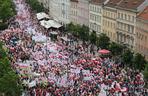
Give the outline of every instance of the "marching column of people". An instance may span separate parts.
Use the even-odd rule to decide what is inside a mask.
[[[58,31],[57,38],[54,42],[50,39],[52,38],[46,35],[47,31],[39,25],[38,21],[36,17],[27,4],[22,0],[14,0],[15,6],[16,4],[17,16],[10,21],[13,22],[9,24],[17,25],[15,27],[11,25],[9,29],[5,30],[0,36],[1,40],[5,42],[6,46],[9,50],[9,53],[12,58],[11,63],[12,67],[16,70],[16,74],[20,75],[20,80],[24,88],[24,95],[29,96],[147,96],[148,94],[147,89],[143,88],[145,83],[143,79],[143,75],[138,71],[129,69],[127,70],[121,68],[120,64],[116,64],[114,60],[113,61],[111,57],[105,58],[100,57],[97,53],[97,48],[92,47],[95,46],[86,42],[82,42],[76,37],[70,34],[65,34]],[[68,40],[61,40],[61,37],[66,37]],[[49,34],[53,33],[51,31]]]

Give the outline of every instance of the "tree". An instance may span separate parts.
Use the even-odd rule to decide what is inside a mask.
[[[110,38],[105,35],[106,34],[101,33],[98,38],[97,43],[98,47],[102,48],[103,49],[107,49],[109,46],[110,42]]]
[[[121,55],[123,51],[123,48],[125,48],[121,45],[114,42],[113,42],[109,45],[109,49],[115,57],[115,55]]]
[[[38,13],[39,12],[45,11],[45,9],[42,4],[41,4],[36,0],[26,0],[26,3],[28,3],[32,9]]]
[[[89,35],[89,28],[87,26],[83,25],[82,25],[79,31],[79,37],[84,41],[88,41]]]
[[[138,53],[136,54],[135,54],[133,62],[135,68],[140,70],[144,70],[146,62],[145,58],[143,58],[145,57]]]
[[[73,32],[74,35],[79,37],[80,35],[81,25],[77,24],[78,25],[74,25]]]
[[[19,79],[18,77],[15,73],[11,68],[10,64],[6,50],[4,50],[2,42],[0,42],[0,95],[4,94],[6,96],[20,96],[21,94],[21,87],[22,86],[18,85],[18,79]]]
[[[90,37],[90,41],[92,44],[96,44],[97,38],[96,32],[94,30],[90,35],[89,39]]]
[[[75,26],[72,22],[66,25],[66,27],[67,31],[71,32],[75,31]]]
[[[7,22],[5,21],[8,20],[10,17],[14,16],[15,13],[14,8],[14,7],[11,0],[0,0],[0,18],[3,22]]]
[[[132,66],[133,62],[133,52],[131,52],[128,48],[127,51],[126,49],[122,55],[121,60],[122,58],[122,63],[127,64],[127,66],[132,67],[134,66]]]

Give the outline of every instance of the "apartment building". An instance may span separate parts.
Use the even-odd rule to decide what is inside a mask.
[[[78,24],[78,5],[79,1],[77,0],[70,0],[70,6],[71,4],[70,11],[70,21],[74,23],[74,24]]]
[[[102,16],[103,10],[102,6],[103,6],[105,0],[91,0],[89,6],[89,27],[91,31],[95,31],[98,35],[101,33],[102,33],[102,22],[103,14]]]
[[[63,24],[67,24],[70,23],[70,0],[60,0],[60,17],[59,15],[60,20]]]
[[[60,8],[60,1],[62,0],[38,0],[47,10],[48,8],[49,14],[51,17],[54,17],[52,18],[58,21],[60,21],[59,17],[61,12],[59,11],[61,11]]]
[[[126,44],[129,48],[134,49],[135,47],[135,43],[136,27],[136,18],[138,13],[143,10],[147,3],[147,0],[121,0],[117,5],[117,15],[118,13],[117,22],[117,41],[122,44]]]
[[[136,30],[136,41],[135,39],[136,43],[136,50],[137,52],[143,54],[141,55],[145,56],[145,57],[148,61],[148,5],[144,10],[144,11],[140,13],[137,17]]]
[[[78,0],[78,24],[83,25],[83,24],[87,26],[89,26],[89,1],[91,0]]]
[[[49,10],[49,15],[59,22],[62,22],[60,23],[65,24],[70,23],[70,0],[39,0],[40,4],[41,2],[45,8]]]
[[[117,8],[116,8],[118,4],[121,0],[107,0],[109,1],[105,2],[105,6],[103,8],[103,20],[102,29],[103,33],[105,33],[109,38],[110,36],[110,40],[114,42],[117,42],[117,33],[116,35],[117,31],[117,19],[118,15],[117,12]]]

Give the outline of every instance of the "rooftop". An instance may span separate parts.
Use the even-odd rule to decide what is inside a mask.
[[[138,16],[138,18],[145,20],[148,20],[148,6],[144,9],[145,10],[141,12]]]
[[[119,2],[118,7],[123,8],[135,10],[138,8],[136,7],[138,7],[146,0],[121,0],[121,2]]]
[[[102,4],[107,0],[91,0],[90,3],[93,4],[97,5]]]
[[[78,0],[69,0],[72,2],[78,2]]]
[[[123,0],[109,0],[106,5],[106,6],[113,7],[117,6],[117,4],[121,1]]]

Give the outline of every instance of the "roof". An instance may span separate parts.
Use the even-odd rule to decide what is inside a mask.
[[[50,25],[46,20],[42,20],[41,22],[40,20],[40,24],[46,28],[47,28],[47,29],[51,27],[51,23]]]
[[[102,4],[107,0],[91,0],[90,3],[93,4],[97,4],[95,5]]]
[[[42,12],[36,14],[38,20],[40,20],[44,18],[50,18],[46,13]]]
[[[113,7],[117,6],[118,3],[121,3],[119,2],[123,0],[109,0],[106,5],[106,6]]]
[[[46,28],[47,28],[47,29],[52,27],[56,28],[60,28],[62,25],[57,22],[53,20],[47,20],[49,21],[43,20],[39,22],[41,23],[40,24]]]
[[[138,18],[145,20],[148,20],[148,5],[138,16]]]
[[[69,0],[72,2],[78,2],[78,0]]]
[[[136,7],[138,7],[146,0],[121,0],[118,5],[118,7],[123,8],[135,10],[138,8]]]

